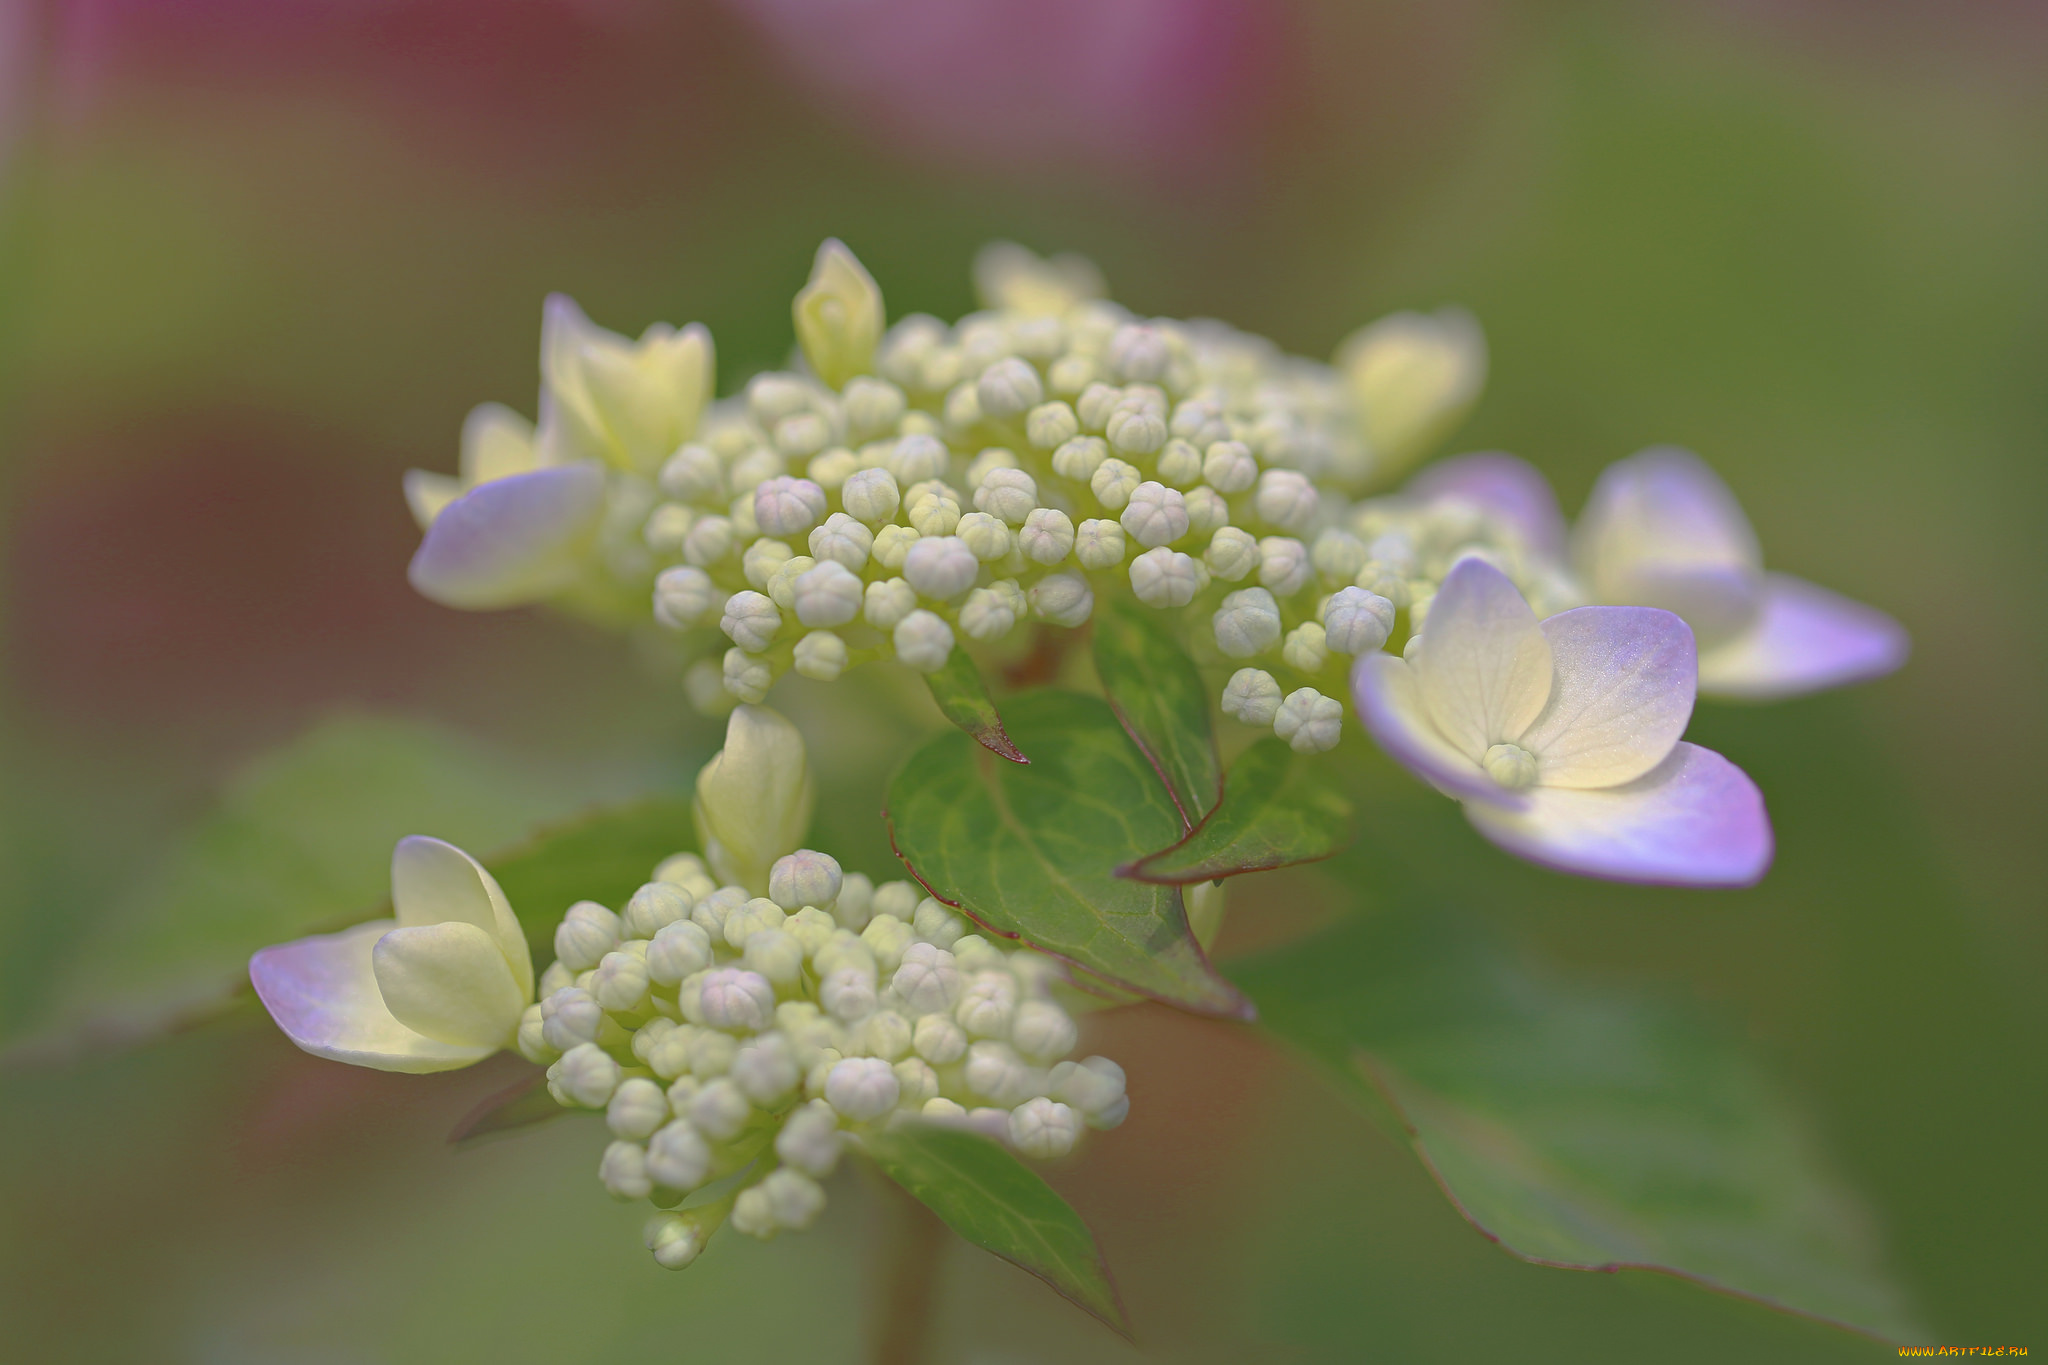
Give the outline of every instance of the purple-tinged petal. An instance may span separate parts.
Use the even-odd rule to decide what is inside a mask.
[[[1541,787],[1529,789],[1519,807],[1471,800],[1464,805],[1468,818],[1486,838],[1511,853],[1558,871],[1627,882],[1704,887],[1745,887],[1759,882],[1773,859],[1774,839],[1760,791],[1744,772],[1716,752],[1682,741],[1658,768],[1623,786],[1593,790]]]
[[[1693,633],[1677,615],[1659,609],[1627,606],[1590,606],[1562,612],[1541,623],[1554,655],[1554,679],[1549,704],[1518,742],[1538,758],[1537,783],[1551,787],[1606,788],[1634,780],[1660,764],[1682,737],[1694,706],[1696,658]]]
[[[467,610],[489,610],[535,602],[567,587],[581,571],[581,559],[597,532],[605,501],[605,476],[597,465],[581,464],[535,470],[479,485],[440,511],[409,566],[408,578],[421,594],[443,605]]]
[[[1440,460],[1424,468],[1407,483],[1404,493],[1421,499],[1461,498],[1515,529],[1531,549],[1554,561],[1564,556],[1567,530],[1555,493],[1543,475],[1526,461],[1505,452],[1477,452]]]
[[[375,977],[372,953],[378,940],[397,926],[393,920],[372,921],[335,934],[310,937],[260,950],[250,960],[250,978],[261,1001],[292,1042],[312,1055],[386,1071],[421,1073],[448,1070],[470,1065],[497,1051],[496,1047],[463,1046],[435,1041],[400,1023],[385,1004]]]
[[[1428,714],[1448,742],[1476,762],[1492,745],[1523,734],[1542,711],[1551,691],[1553,668],[1550,647],[1534,613],[1511,580],[1497,568],[1481,559],[1468,558],[1456,564],[1446,576],[1430,607],[1413,667]]]
[[[1747,628],[1758,610],[1762,588],[1761,554],[1753,531],[1732,493],[1714,472],[1691,451],[1654,447],[1615,464],[1602,473],[1572,535],[1573,558],[1594,599],[1604,603],[1662,607],[1685,618],[1701,641],[1719,643]]]
[[[1423,704],[1415,672],[1403,659],[1377,651],[1359,658],[1352,672],[1353,695],[1363,724],[1378,744],[1400,764],[1450,796],[1513,800],[1476,763],[1449,743],[1438,730]]]
[[[1773,573],[1766,576],[1762,609],[1754,627],[1719,647],[1700,654],[1699,689],[1705,695],[1746,700],[1772,700],[1878,678],[1901,668],[1910,653],[1910,640],[1902,625],[1883,612],[1791,575]]]

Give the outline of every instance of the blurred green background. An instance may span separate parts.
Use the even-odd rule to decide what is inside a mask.
[[[506,778],[476,837],[690,773],[717,738],[631,643],[533,613],[460,618],[409,594],[402,469],[452,467],[461,415],[480,399],[531,409],[541,295],[566,289],[604,326],[707,322],[727,390],[790,347],[787,305],[823,235],[847,239],[882,283],[892,311],[964,312],[972,250],[990,236],[1089,253],[1137,310],[1224,317],[1314,356],[1385,310],[1463,302],[1486,323],[1494,378],[1456,446],[1511,448],[1548,471],[1572,510],[1604,463],[1656,441],[1694,446],[1735,485],[1774,563],[1893,611],[1915,634],[1913,664],[1881,684],[1764,709],[1702,708],[1692,732],[1759,778],[1779,827],[1780,863],[1761,889],[1734,895],[1627,890],[1536,874],[1470,840],[1455,851],[1486,915],[1535,956],[1705,1004],[1778,1074],[1857,1189],[1935,1342],[2047,1346],[2047,846],[2041,836],[2048,580],[2048,22],[2029,4],[1298,2],[723,4],[109,1],[6,8],[0,104],[0,507],[6,515],[0,744],[0,1038],[33,1031],[85,954],[161,894],[179,843],[242,764],[339,708],[442,722]],[[0,1354],[17,1360],[307,1362],[861,1358],[887,1207],[849,1172],[820,1231],[764,1247],[730,1236],[686,1275],[660,1273],[590,1176],[601,1141],[578,1123],[456,1155],[441,1138],[503,1073],[397,1078],[311,1061],[250,1012],[155,1045],[0,1072]],[[1133,1074],[1133,1121],[1055,1177],[1101,1235],[1151,1359],[1858,1361],[1891,1349],[1647,1274],[1583,1275],[1518,1264],[1463,1223],[1403,1149],[1250,1034],[1145,1007],[1098,1018],[1089,1040]],[[1133,1360],[1136,1356],[1030,1280],[960,1245],[945,1260],[934,1360]],[[881,873],[880,779],[917,716],[830,761],[829,843]],[[1372,894],[1364,855],[1242,896],[1228,940],[1243,948]],[[777,699],[829,731],[847,704],[795,679]]]

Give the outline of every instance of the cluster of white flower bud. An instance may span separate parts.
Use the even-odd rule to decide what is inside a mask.
[[[709,336],[658,330],[637,344],[590,327],[569,304],[558,308],[547,381],[589,412],[583,444],[611,460],[591,552],[620,585],[651,585],[655,619],[712,647],[692,666],[689,693],[700,705],[758,701],[787,670],[828,682],[856,664],[887,656],[932,673],[969,642],[994,646],[1034,624],[1081,626],[1106,592],[1185,614],[1191,644],[1208,663],[1268,656],[1295,685],[1276,706],[1239,705],[1310,751],[1335,743],[1345,660],[1383,645],[1427,564],[1411,555],[1369,553],[1356,495],[1394,475],[1470,403],[1484,374],[1484,342],[1464,315],[1400,316],[1360,331],[1333,366],[1285,355],[1270,342],[1214,322],[1142,317],[1099,296],[1091,271],[998,246],[976,263],[984,309],[951,324],[914,314],[886,327],[880,290],[849,251],[828,242],[795,309],[805,368],[755,374],[736,395],[707,404]],[[622,365],[646,372],[616,403],[612,385]],[[647,455],[655,430],[683,433],[667,454]],[[600,382],[577,355],[609,355]],[[702,359],[702,374],[665,359],[670,352]],[[452,495],[445,479],[415,501]]]
[[[655,1204],[645,1240],[660,1264],[677,1269],[694,1259],[727,1211],[734,1228],[760,1238],[810,1226],[825,1206],[823,1187],[848,1140],[905,1117],[967,1126],[1040,1160],[1070,1153],[1085,1127],[1114,1128],[1128,1113],[1123,1070],[1106,1058],[1069,1059],[1079,1037],[1074,1021],[1049,994],[1058,969],[1038,953],[1000,949],[911,881],[875,884],[823,854],[801,849],[774,862],[766,898],[717,884],[696,854],[676,854],[617,912],[587,901],[569,908],[555,934],[556,956],[517,1032],[521,1054],[546,1067],[549,1093],[565,1107],[602,1110],[614,1138],[600,1160],[599,1179],[614,1197]],[[691,1194],[724,1181],[734,1186],[722,1199],[679,1209]]]

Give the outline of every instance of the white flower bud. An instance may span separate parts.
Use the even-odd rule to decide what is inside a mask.
[[[841,563],[828,559],[795,576],[792,593],[794,609],[799,621],[807,627],[827,627],[848,624],[860,613],[863,602],[864,585],[857,575]]]
[[[592,983],[591,992],[605,1010],[620,1014],[629,1014],[644,1008],[648,1003],[650,979],[648,966],[643,957],[633,953],[614,951],[601,960]]]
[[[1102,432],[1124,396],[1121,390],[1107,383],[1091,382],[1081,391],[1075,403],[1076,414],[1084,431]]]
[[[794,551],[784,542],[763,537],[755,540],[747,548],[742,557],[743,575],[753,587],[765,592],[779,569],[794,557]]]
[[[1204,557],[1205,565],[1215,577],[1231,582],[1240,581],[1260,565],[1259,543],[1248,533],[1239,528],[1226,526],[1215,531]]]
[[[723,516],[711,515],[697,519],[685,535],[682,547],[683,557],[692,566],[707,567],[721,562],[730,556],[737,543],[738,538],[730,520]]]
[[[817,561],[809,555],[795,555],[781,563],[772,574],[765,589],[766,594],[776,607],[783,611],[794,611],[797,598],[795,586],[797,580],[817,566]]]
[[[875,537],[865,525],[842,511],[829,515],[824,524],[810,531],[808,547],[817,561],[836,563],[851,571],[858,572],[866,565]]]
[[[775,1225],[782,1230],[800,1231],[809,1228],[823,1211],[826,1203],[826,1195],[820,1186],[809,1177],[795,1170],[780,1169],[772,1172],[756,1187],[766,1200]]]
[[[899,1084],[899,1107],[916,1112],[938,1095],[939,1079],[932,1067],[920,1058],[907,1057],[893,1063],[893,1068]]]
[[[779,1231],[772,1204],[766,1191],[757,1185],[739,1192],[728,1220],[734,1231],[765,1241],[770,1239]]]
[[[1162,416],[1148,406],[1134,406],[1126,400],[1111,413],[1105,426],[1105,434],[1112,449],[1124,455],[1148,455],[1160,450],[1167,438],[1167,425]]]
[[[1173,435],[1186,441],[1198,452],[1205,450],[1212,444],[1226,440],[1229,434],[1228,424],[1221,411],[1214,403],[1196,399],[1182,402],[1175,408],[1170,427]]]
[[[1075,531],[1073,523],[1067,514],[1056,509],[1040,507],[1032,510],[1025,519],[1023,527],[1017,534],[1018,545],[1027,558],[1038,564],[1050,565],[1059,563],[1075,545]]]
[[[760,536],[761,532],[755,513],[753,490],[770,479],[784,476],[786,462],[781,454],[768,447],[755,447],[739,458],[728,471],[728,482],[739,494],[727,505],[727,515],[734,525],[735,533],[744,539]]]
[[[735,949],[742,949],[753,935],[764,930],[781,928],[787,917],[787,913],[770,898],[755,896],[730,913],[725,920],[722,935],[727,945]]]
[[[1108,1058],[1092,1056],[1080,1062],[1061,1062],[1054,1066],[1050,1074],[1049,1092],[1052,1097],[1071,1106],[1097,1127],[1115,1126],[1094,1122],[1100,1117],[1115,1110],[1125,1102],[1126,1078],[1122,1068]]]
[[[1212,627],[1219,650],[1229,658],[1249,658],[1269,649],[1280,640],[1281,620],[1278,606],[1270,592],[1261,586],[1228,593],[1212,617]]]
[[[723,1075],[728,1071],[736,1057],[738,1043],[731,1036],[711,1028],[698,1028],[687,1040],[689,1070],[700,1080],[706,1080]]]
[[[1093,594],[1085,578],[1077,574],[1063,573],[1048,576],[1028,590],[1027,597],[1031,612],[1040,618],[1061,626],[1076,627],[1089,620],[1094,603]]]
[[[692,921],[704,929],[714,942],[722,940],[726,923],[733,913],[746,904],[751,898],[743,887],[723,886],[699,900],[692,910]]]
[[[1011,958],[979,934],[965,934],[954,942],[951,949],[962,972],[969,975],[985,971],[1010,970]],[[1016,960],[1021,963],[1027,959],[1020,954]]]
[[[773,681],[773,670],[768,662],[736,646],[726,652],[721,661],[723,688],[742,703],[757,704],[763,701]]]
[[[900,1014],[893,1010],[881,1010],[868,1017],[859,1027],[859,1052],[893,1062],[903,1057],[910,1049],[912,1038],[912,1025]]]
[[[1280,597],[1291,596],[1307,584],[1310,572],[1307,550],[1301,541],[1288,537],[1264,537],[1259,542],[1259,581]]]
[[[1016,470],[1020,467],[1014,452],[1002,447],[987,447],[980,452],[967,467],[966,480],[969,488],[978,489],[996,470]]]
[[[836,1063],[828,1073],[824,1094],[825,1101],[841,1116],[855,1122],[865,1122],[880,1118],[895,1108],[900,1094],[900,1084],[890,1063],[878,1058],[847,1058]]]
[[[711,971],[704,979],[699,997],[704,1023],[715,1029],[759,1031],[767,1027],[773,1016],[776,1001],[773,988],[769,981],[758,973],[736,968],[724,968]]]
[[[735,1082],[728,1077],[721,1077],[701,1087],[690,1099],[688,1117],[693,1126],[708,1139],[714,1142],[727,1142],[738,1136],[753,1115],[752,1105]]]
[[[906,951],[916,939],[910,925],[891,914],[876,914],[860,936],[860,940],[872,953],[878,970],[893,973],[899,965]]]
[[[675,986],[686,977],[709,968],[714,960],[709,936],[701,926],[688,920],[665,925],[648,944],[646,964],[650,981],[663,986]]]
[[[829,682],[838,678],[848,664],[849,652],[844,640],[829,630],[814,630],[799,639],[793,653],[793,666],[800,675],[819,681]]]
[[[822,1101],[812,1101],[795,1110],[784,1123],[775,1141],[775,1150],[784,1165],[819,1180],[829,1177],[836,1167],[843,1148],[838,1116],[828,1104]]]
[[[822,488],[828,495],[837,493],[848,479],[862,468],[858,457],[852,450],[839,446],[824,451],[810,460],[806,468],[807,477]]]
[[[696,1026],[679,1024],[664,1017],[658,1016],[633,1034],[631,1046],[636,1057],[658,1076],[670,1081],[688,1072],[688,1045]]]
[[[679,886],[695,901],[711,894],[716,888],[716,884],[711,878],[701,858],[695,853],[680,853],[665,859],[654,871],[654,881]]]
[[[1250,449],[1243,442],[1222,439],[1207,446],[1203,463],[1203,476],[1206,483],[1226,496],[1248,491],[1260,477],[1257,462]]]
[[[1005,420],[1021,416],[1044,401],[1043,386],[1037,372],[1028,361],[1013,357],[996,361],[981,372],[975,387],[980,412],[993,420]]]
[[[804,961],[803,945],[790,933],[780,928],[754,931],[747,939],[742,960],[747,968],[758,973],[780,989],[793,991],[800,987]]]
[[[1190,523],[1182,493],[1155,481],[1147,481],[1137,485],[1132,491],[1119,520],[1131,539],[1148,548],[1166,545],[1186,534]]]
[[[1026,436],[1032,445],[1042,450],[1055,449],[1079,434],[1080,423],[1072,407],[1064,401],[1052,401],[1033,408],[1026,418]]]
[[[977,387],[972,381],[962,381],[948,391],[944,405],[944,420],[947,431],[957,437],[968,432],[983,420]]]
[[[563,1057],[549,1069],[549,1076],[572,1100],[584,1107],[598,1109],[606,1106],[621,1078],[619,1063],[593,1042],[580,1044],[564,1051]]]
[[[869,583],[865,591],[863,618],[871,625],[881,630],[892,631],[917,609],[917,593],[905,578],[897,577]]]
[[[942,477],[948,466],[950,455],[945,445],[934,436],[914,433],[900,438],[889,455],[887,469],[894,477],[899,487]]]
[[[1314,622],[1304,622],[1288,633],[1282,651],[1284,660],[1292,667],[1304,673],[1312,674],[1321,670],[1328,657],[1324,627]]]
[[[1328,585],[1350,584],[1369,560],[1365,543],[1352,533],[1332,528],[1320,533],[1311,549],[1311,562],[1315,571]]]
[[[1017,613],[1007,595],[993,589],[974,589],[968,596],[960,611],[958,624],[968,638],[984,641],[993,641],[1007,634],[1015,626]]]
[[[1055,1159],[1069,1154],[1078,1142],[1081,1126],[1081,1117],[1068,1105],[1043,1097],[1034,1097],[1017,1106],[1008,1117],[1007,1136],[1012,1146],[1025,1156],[1041,1160]]]
[[[955,535],[978,561],[987,562],[998,560],[1011,552],[1013,537],[1008,527],[993,515],[982,512],[972,512],[961,518],[955,528]]]
[[[785,417],[775,424],[772,434],[773,443],[779,452],[788,457],[802,459],[815,455],[829,444],[831,436],[830,426],[822,415],[814,412],[804,412]]]
[[[653,598],[654,615],[659,623],[673,630],[683,630],[703,619],[712,607],[717,592],[708,575],[701,569],[690,566],[677,566],[663,571],[656,579]]]
[[[797,845],[809,823],[814,794],[802,737],[788,721],[771,710],[749,706],[736,709],[728,720],[725,746],[699,772],[696,791],[696,819],[712,864],[723,877],[746,886],[765,887],[769,863]]]
[[[580,901],[570,907],[554,934],[555,957],[572,971],[579,972],[595,968],[604,955],[612,950],[620,940],[621,925],[618,918],[612,911],[592,901]]]
[[[906,518],[921,537],[941,537],[950,535],[958,526],[962,514],[958,501],[942,492],[928,492],[921,495],[912,494]]]
[[[648,1173],[645,1149],[635,1142],[615,1141],[607,1146],[600,1163],[599,1178],[612,1197],[624,1201],[647,1198],[653,1192],[653,1182]]]
[[[927,1013],[917,1021],[913,1031],[912,1047],[918,1056],[933,1065],[946,1065],[961,1059],[969,1045],[965,1031],[949,1014]]]
[[[1390,635],[1396,616],[1395,605],[1386,598],[1356,586],[1339,589],[1324,608],[1323,619],[1326,643],[1329,648],[1351,655],[1367,654],[1380,649]]]
[[[1253,503],[1254,514],[1265,522],[1290,532],[1300,532],[1308,526],[1316,511],[1319,499],[1315,486],[1305,475],[1293,469],[1268,469],[1260,475]]]
[[[656,1182],[667,1188],[688,1192],[702,1184],[710,1169],[712,1154],[702,1135],[686,1120],[678,1119],[657,1131],[649,1140],[646,1157],[647,1170]]]
[[[1224,712],[1246,724],[1261,727],[1270,725],[1281,706],[1283,694],[1280,686],[1270,673],[1256,668],[1243,668],[1234,673],[1226,684],[1222,694],[1221,705]]]
[[[767,1108],[773,1107],[795,1091],[802,1078],[790,1041],[777,1033],[765,1033],[739,1047],[731,1068],[730,1081],[752,1104]]]
[[[1311,753],[1326,751],[1335,747],[1341,736],[1343,708],[1336,699],[1324,696],[1315,689],[1303,687],[1288,695],[1276,713],[1273,722],[1274,732],[1298,752]]]
[[[541,1000],[543,1040],[558,1053],[566,1053],[578,1046],[595,1041],[604,1023],[602,1007],[588,991],[573,986],[556,990]]]
[[[545,1032],[545,1018],[541,1006],[537,1003],[529,1006],[522,1012],[515,1039],[517,1049],[528,1061],[545,1066],[557,1059],[560,1052],[547,1042]]]
[[[901,620],[893,631],[893,642],[898,658],[914,670],[927,673],[934,672],[944,666],[953,648],[952,630],[942,618],[927,610],[920,609],[912,612]]]
[[[1036,1076],[1007,1043],[996,1041],[979,1041],[969,1045],[962,1077],[969,1090],[1000,1105],[1011,1106],[1029,1098]]]
[[[1058,1005],[1050,1001],[1028,1000],[1017,1006],[1011,1027],[1010,1040],[1020,1054],[1033,1061],[1048,1063],[1070,1052],[1078,1038],[1078,1030],[1072,1018]]]
[[[1161,608],[1185,606],[1202,585],[1201,569],[1190,556],[1162,546],[1145,551],[1130,563],[1129,575],[1134,594],[1145,604]]]
[[[686,442],[664,464],[658,477],[659,487],[664,495],[677,501],[705,506],[715,506],[727,496],[720,462],[714,452],[702,444]]]
[[[621,917],[623,931],[634,939],[650,940],[665,926],[680,921],[686,921],[694,905],[694,896],[681,886],[657,879],[641,886],[629,900]]]
[[[904,563],[904,577],[922,596],[942,600],[954,598],[972,586],[979,571],[979,562],[966,544],[956,536],[921,539],[910,547]]]
[[[1097,436],[1076,436],[1064,441],[1054,452],[1051,462],[1056,475],[1078,482],[1089,482],[1109,458],[1107,443]]]
[[[836,1018],[849,1023],[865,1017],[875,1009],[877,1003],[876,974],[872,967],[844,966],[823,973],[820,989],[820,1000],[826,1010]]]
[[[924,1015],[950,1010],[958,998],[962,986],[961,977],[952,953],[932,943],[916,942],[905,947],[891,986],[914,1014]]]
[[[943,903],[927,895],[921,899],[913,911],[912,924],[917,936],[941,948],[950,948],[967,930],[967,923]]]
[[[1184,503],[1188,520],[1188,532],[1199,540],[1207,540],[1219,529],[1230,525],[1229,509],[1223,497],[1213,489],[1206,486],[1199,486],[1184,494]]]
[[[669,1120],[669,1108],[662,1087],[645,1078],[631,1078],[621,1082],[609,1101],[606,1113],[606,1124],[617,1137],[638,1143],[646,1140]]]
[[[1202,455],[1185,440],[1172,439],[1159,454],[1156,467],[1159,479],[1166,484],[1184,490],[1200,482],[1202,471]]]
[[[967,1109],[956,1101],[942,1096],[937,1096],[926,1101],[919,1111],[922,1118],[927,1122],[954,1127],[967,1127]]]
[[[780,628],[782,617],[772,601],[762,593],[742,590],[726,600],[719,626],[741,650],[757,653],[766,648]]]
[[[858,376],[848,382],[842,393],[842,406],[850,434],[857,440],[866,439],[892,431],[903,414],[907,402],[901,389],[886,380],[868,376]]]
[[[844,875],[839,896],[833,908],[833,914],[840,923],[856,931],[864,927],[870,916],[875,889],[871,879],[862,873],[849,873]]]
[[[841,501],[848,514],[860,522],[873,527],[885,522],[896,512],[900,499],[898,483],[889,469],[862,469],[849,477],[840,490]]]
[[[917,882],[906,880],[894,880],[876,888],[871,909],[873,915],[888,915],[907,923],[912,919],[916,908],[926,894]]]
[[[1035,481],[1029,473],[1021,469],[996,469],[975,490],[974,501],[976,508],[1014,526],[1023,523],[1037,505],[1038,493]]]
[[[1095,569],[1109,568],[1122,562],[1125,552],[1125,534],[1120,524],[1113,520],[1101,519],[1084,519],[1077,528],[1074,554],[1084,568]]]
[[[785,911],[794,911],[803,906],[830,907],[838,896],[844,879],[839,863],[828,855],[807,849],[801,849],[776,861],[771,868],[769,898]]]
[[[1171,356],[1166,336],[1159,328],[1143,323],[1128,323],[1118,328],[1110,339],[1105,358],[1112,371],[1128,382],[1157,380],[1165,374]]]
[[[954,1010],[955,1016],[971,1038],[1006,1038],[1010,1031],[1018,994],[1016,980],[1008,972],[981,972],[967,983]]]
[[[832,913],[814,906],[808,906],[793,912],[782,928],[797,941],[807,958],[812,956],[838,933],[839,927]]]
[[[1090,477],[1090,488],[1099,502],[1111,511],[1118,511],[1125,507],[1134,491],[1143,480],[1142,473],[1133,465],[1120,459],[1110,458],[1104,460]]]

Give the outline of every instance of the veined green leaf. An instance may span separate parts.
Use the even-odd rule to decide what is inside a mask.
[[[1119,986],[1201,1013],[1249,1017],[1249,1001],[1211,966],[1190,932],[1179,888],[1120,879],[1114,869],[1179,837],[1180,819],[1155,773],[1102,700],[1047,690],[1021,696],[1010,706],[1010,725],[1034,760],[1028,767],[996,762],[962,734],[941,734],[913,753],[890,781],[888,797],[892,839],[916,876],[936,895],[1003,937],[1019,938]]]
[[[1406,1126],[1418,1153],[1463,1216],[1523,1260],[1571,1269],[1651,1269],[1894,1340],[1916,1335],[1899,1295],[1880,1270],[1862,1210],[1830,1173],[1796,1114],[1726,1038],[1680,1011],[1621,993],[1571,986],[1521,967],[1443,912],[1391,908],[1237,968],[1233,973],[1258,1002],[1266,1026],[1319,1061],[1339,1085],[1370,1106],[1382,1097]]]
[[[1198,828],[1177,844],[1130,864],[1123,873],[1138,880],[1185,885],[1241,873],[1282,867],[1328,857],[1341,847],[1350,828],[1351,804],[1339,788],[1324,756],[1299,754],[1284,741],[1268,736],[1244,752],[1226,773],[1223,798]]]
[[[578,900],[593,900],[618,911],[665,857],[695,846],[689,799],[682,796],[657,796],[593,810],[537,831],[519,843],[481,859],[500,884],[521,923],[539,969],[553,960],[553,934],[565,911]]]
[[[1164,623],[1161,612],[1126,600],[1112,599],[1098,612],[1094,624],[1094,660],[1106,694],[1120,721],[1166,785],[1186,831],[1200,825],[1220,798],[1222,779],[1206,689],[1192,660]]]
[[[867,1138],[867,1150],[884,1172],[962,1237],[1042,1279],[1062,1295],[1128,1339],[1131,1334],[1128,1321],[1093,1233],[1065,1200],[1004,1146],[973,1132],[913,1122]]]
[[[935,701],[946,718],[990,751],[1011,762],[1028,763],[1029,759],[1021,753],[1005,731],[1001,717],[973,660],[964,648],[955,648],[942,668],[925,676],[928,686]]]

